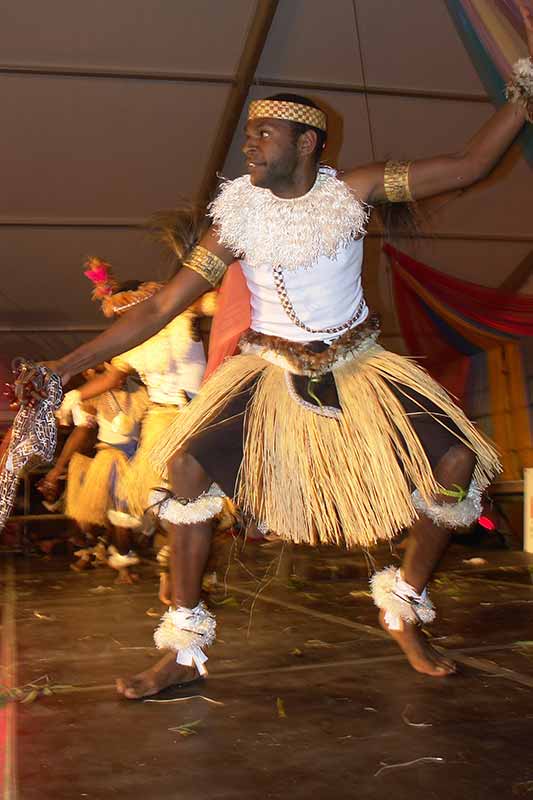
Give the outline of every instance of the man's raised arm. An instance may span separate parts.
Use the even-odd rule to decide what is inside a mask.
[[[508,149],[526,121],[533,122],[533,12],[527,2],[518,2],[522,14],[530,58],[519,61],[515,66],[513,77],[508,85],[508,102],[491,117],[460,152],[408,162],[373,163],[346,172],[342,178],[362,199],[370,203],[391,202],[401,202],[426,198],[448,191],[467,187],[487,176]]]

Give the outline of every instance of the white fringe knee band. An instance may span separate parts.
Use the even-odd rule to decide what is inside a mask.
[[[172,650],[176,652],[176,663],[186,666],[195,666],[200,675],[204,676],[208,673],[204,663],[209,659],[202,650],[214,643],[216,636],[216,619],[208,610],[202,601],[195,608],[191,609],[180,607],[166,612],[161,619],[161,623],[154,633],[154,639],[157,649]]]
[[[434,607],[425,588],[420,595],[410,584],[403,580],[399,569],[391,566],[373,575],[370,582],[372,596],[377,607],[385,611],[385,622],[390,630],[403,630],[403,621],[412,624],[423,623],[427,624],[433,622],[436,616]]]
[[[208,490],[195,499],[191,500],[175,497],[162,490],[155,490],[151,492],[149,501],[150,505],[149,510],[158,517],[176,525],[196,524],[210,520],[216,517],[223,509],[225,495],[217,484],[212,483]]]
[[[465,499],[455,503],[429,503],[425,501],[417,490],[413,493],[412,497],[415,508],[439,526],[452,529],[471,526],[479,517],[482,511],[482,505],[481,501],[482,493],[476,481],[472,479]]]

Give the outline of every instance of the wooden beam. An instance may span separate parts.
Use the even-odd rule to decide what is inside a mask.
[[[38,229],[73,228],[88,229],[92,228],[133,230],[142,229],[145,223],[145,219],[136,217],[124,218],[71,218],[58,216],[54,218],[48,217],[22,217],[0,218],[0,228],[25,228]],[[449,231],[451,232],[418,232],[414,238],[419,239],[461,241],[477,241],[509,243],[533,243],[533,234],[491,234],[474,231],[466,233]],[[378,222],[374,222],[367,234],[367,238],[379,238],[383,236],[383,232]]]
[[[533,249],[505,279],[498,287],[501,291],[512,292],[518,292],[522,288],[533,273]]]
[[[222,170],[228,153],[261,56],[278,4],[279,0],[257,0],[256,11],[249,29],[237,69],[234,82],[231,88],[222,117],[205,170],[204,175],[197,197],[201,205],[207,204],[216,188],[218,180],[217,173]]]
[[[406,98],[455,101],[487,104],[492,101],[487,95],[481,94],[435,91],[401,88],[390,86],[375,86],[356,83],[338,83],[294,80],[290,79],[281,79],[257,76],[253,84],[258,86],[320,92],[330,92],[360,94],[365,94],[373,96],[388,96]]]

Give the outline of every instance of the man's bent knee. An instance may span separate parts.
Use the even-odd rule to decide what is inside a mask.
[[[181,497],[193,498],[199,495],[203,492],[210,486],[211,482],[210,478],[195,458],[185,451],[180,451],[172,457],[168,464],[168,472],[170,484],[175,495]]]

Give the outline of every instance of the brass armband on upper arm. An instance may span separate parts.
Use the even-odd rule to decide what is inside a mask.
[[[191,252],[182,265],[194,271],[200,275],[213,286],[218,285],[228,266],[217,256],[202,246],[198,245]]]
[[[385,164],[384,177],[384,190],[387,201],[392,203],[409,202],[414,201],[409,186],[409,172],[410,162],[400,161],[389,161]]]

